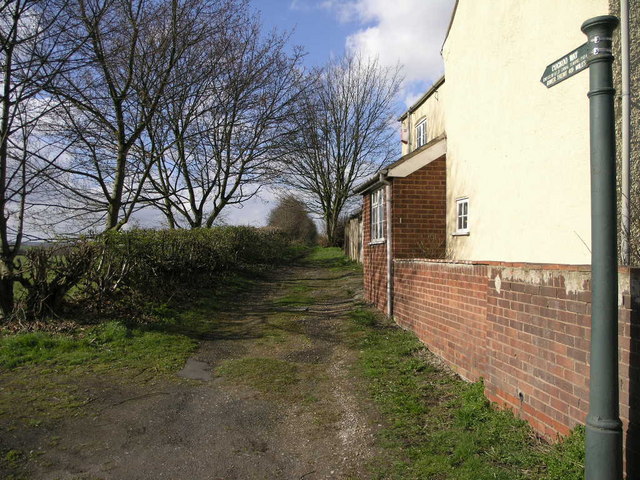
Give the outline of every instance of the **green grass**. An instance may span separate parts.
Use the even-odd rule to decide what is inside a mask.
[[[150,381],[172,378],[198,346],[199,335],[211,334],[218,335],[239,333],[222,322],[215,331],[217,311],[229,305],[234,295],[250,290],[257,281],[231,275],[212,295],[205,296],[203,291],[192,292],[193,297],[179,303],[148,305],[148,311],[155,322],[145,326],[128,325],[121,321],[108,321],[99,325],[80,327],[73,332],[59,333],[36,332],[0,336],[0,420],[21,422],[36,426],[49,421],[78,413],[92,399],[79,386],[88,378],[103,374],[107,382]]]
[[[256,389],[264,393],[281,394],[288,393],[294,386],[300,382],[300,374],[299,367],[294,363],[271,358],[248,358],[233,359],[225,361],[216,371],[218,375],[232,379],[240,383]]]
[[[134,368],[138,367],[151,368],[160,372],[169,372],[175,370],[195,348],[195,342],[187,337],[182,335],[128,328],[120,322],[113,321],[102,325],[83,329],[73,334],[33,333],[19,334],[0,338],[0,367],[4,369],[13,369],[22,365],[43,365],[67,368],[80,366],[89,367],[105,366],[106,368],[123,367]]]
[[[297,283],[287,289],[289,291],[286,295],[276,298],[272,303],[277,307],[282,307],[289,306],[293,307],[300,306],[309,306],[315,303],[315,298],[309,286],[303,283]]]
[[[307,406],[313,405],[315,414],[321,423],[330,423],[335,421],[336,412],[327,410],[327,405],[320,401],[323,395],[318,392],[319,384],[326,380],[326,375],[320,366],[304,363],[300,363],[265,356],[261,357],[247,357],[224,360],[215,371],[217,376],[222,377],[227,381],[254,389],[273,399],[291,404],[295,404]]]
[[[344,272],[351,271],[360,271],[361,267],[357,262],[352,261],[345,256],[343,250],[337,247],[316,247],[306,256],[305,261],[308,265],[328,268],[333,271],[340,271]]]
[[[12,423],[19,422],[34,426],[77,413],[83,407],[92,401],[87,390],[83,388],[86,380],[101,375],[108,381],[120,382],[134,379],[142,372],[155,381],[171,376],[181,367],[198,345],[195,341],[184,335],[128,328],[120,322],[112,321],[103,325],[85,328],[72,334],[30,333],[13,335],[0,338],[0,420]]]
[[[360,352],[360,367],[369,384],[371,393],[385,420],[385,426],[378,440],[388,454],[372,466],[377,479],[488,480],[549,479],[581,479],[584,452],[582,431],[578,430],[561,444],[551,446],[537,439],[528,425],[508,411],[499,411],[493,408],[484,396],[482,383],[469,384],[431,364],[420,342],[411,334],[387,323],[365,308],[358,308],[351,313],[351,336]]]

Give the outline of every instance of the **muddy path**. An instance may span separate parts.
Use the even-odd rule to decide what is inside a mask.
[[[77,417],[67,418],[40,429],[38,434],[22,435],[20,431],[10,432],[12,442],[24,450],[39,452],[29,463],[25,478],[106,480],[149,479],[357,479],[368,478],[367,464],[376,454],[374,441],[377,418],[355,366],[357,351],[349,344],[347,316],[359,299],[362,279],[357,269],[335,267],[309,262],[270,273],[268,279],[241,293],[222,308],[210,309],[204,301],[195,314],[208,317],[210,327],[191,332],[200,342],[198,350],[172,379],[157,379],[142,372],[134,381],[122,381],[107,376],[83,379],[78,387],[89,392],[92,400]]]

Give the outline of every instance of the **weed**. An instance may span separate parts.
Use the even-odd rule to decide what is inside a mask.
[[[327,248],[317,247],[306,256],[305,262],[310,265],[328,268],[334,271],[357,271],[361,268],[359,264],[345,257],[344,253],[339,247],[331,247]]]
[[[15,468],[16,464],[22,459],[23,455],[22,451],[16,450],[10,450],[5,454],[4,459],[6,463],[13,468]]]
[[[99,326],[82,329],[73,334],[35,333],[18,334],[0,339],[0,368],[12,369],[22,365],[46,365],[67,368],[79,366],[112,368],[115,366],[153,368],[160,371],[168,371],[175,370],[195,348],[195,342],[184,336],[129,328],[119,322],[112,321]]]
[[[545,460],[548,470],[548,480],[582,480],[584,467],[585,455],[585,430],[584,426],[579,426],[574,429],[571,435],[552,447],[552,448],[545,456]]]
[[[285,307],[286,306],[305,306],[312,305],[315,301],[314,297],[304,293],[297,292],[293,292],[289,294],[276,299],[273,302],[275,306]]]

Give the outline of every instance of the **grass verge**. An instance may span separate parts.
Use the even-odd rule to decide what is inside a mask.
[[[508,411],[499,411],[493,408],[484,396],[482,383],[469,384],[437,366],[422,344],[411,334],[387,323],[371,311],[360,307],[351,313],[351,336],[360,352],[360,367],[369,384],[370,391],[385,420],[385,426],[381,432],[380,443],[388,456],[373,464],[374,478],[385,479],[492,480],[544,479],[553,480],[582,480],[584,451],[583,430],[579,429],[558,445],[549,445],[538,439],[528,425]]]

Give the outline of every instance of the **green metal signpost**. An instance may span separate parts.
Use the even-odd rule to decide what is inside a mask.
[[[619,20],[612,16],[602,16],[587,20],[581,27],[592,47],[588,57],[590,85],[589,94],[590,116],[592,255],[592,308],[589,411],[586,422],[586,453],[585,472],[587,480],[620,480],[622,476],[622,425],[619,417],[618,364],[618,309],[616,177],[614,99],[615,92],[612,73],[612,36]]]
[[[590,140],[591,173],[592,299],[589,413],[586,420],[586,449],[585,480],[622,480],[622,426],[619,416],[618,363],[618,309],[616,185],[614,95],[612,68],[612,36],[619,20],[613,16],[599,16],[585,21],[581,28],[588,38],[587,43],[548,66],[541,80],[548,88],[576,73],[583,63],[577,59],[586,49],[586,64],[589,68]]]

